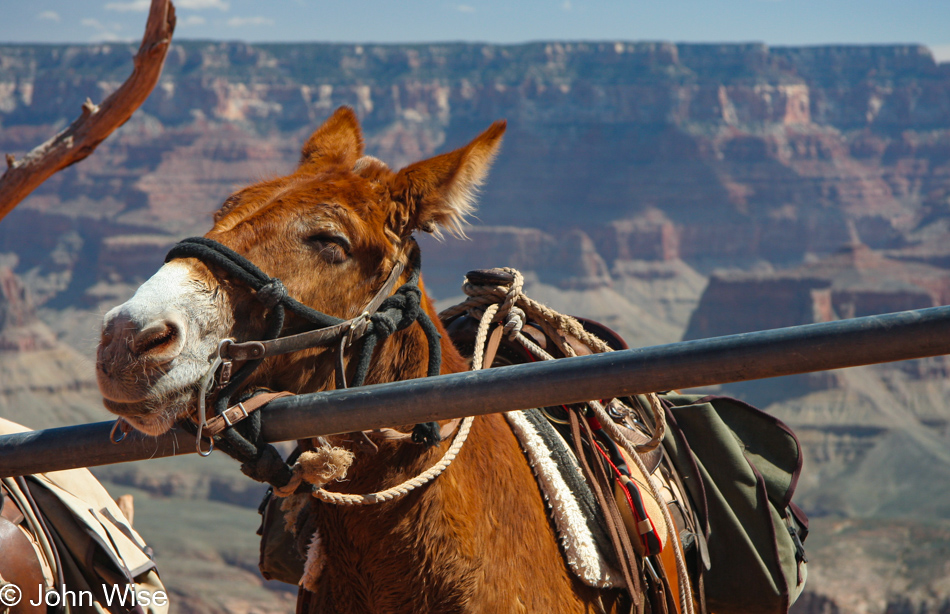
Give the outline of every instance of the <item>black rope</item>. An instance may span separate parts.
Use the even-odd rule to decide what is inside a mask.
[[[196,258],[204,263],[216,266],[254,290],[258,299],[267,307],[281,305],[302,318],[321,327],[329,327],[345,320],[315,310],[290,297],[280,279],[270,277],[245,257],[218,242],[202,237],[193,237],[184,239],[170,249],[165,259],[165,263],[180,258]]]
[[[256,298],[267,308],[265,340],[277,339],[283,328],[286,309],[322,329],[345,321],[315,310],[293,299],[279,279],[270,277],[244,256],[213,240],[202,237],[191,237],[178,242],[166,255],[165,262],[180,258],[195,258],[208,265],[214,266],[254,290]],[[410,276],[406,283],[382,303],[376,313],[372,315],[357,357],[356,386],[364,384],[376,346],[394,333],[419,322],[427,338],[428,350],[427,376],[438,375],[441,368],[441,335],[421,306],[422,293],[418,286],[421,270],[421,256],[417,246],[410,253]],[[262,438],[261,413],[254,413],[248,418],[220,433],[215,442],[219,449],[242,463],[241,471],[253,479],[280,487],[288,483],[292,473],[276,449]],[[259,359],[246,362],[218,394],[213,407],[219,416],[229,407],[231,398],[263,360]],[[415,424],[411,441],[428,447],[441,442],[438,422]]]

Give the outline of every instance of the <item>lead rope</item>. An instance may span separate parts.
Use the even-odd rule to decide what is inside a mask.
[[[322,501],[338,505],[367,505],[396,500],[401,498],[410,492],[432,481],[447,469],[457,456],[469,434],[473,418],[467,416],[461,424],[453,442],[440,461],[419,475],[396,486],[374,493],[362,495],[341,493],[328,491],[322,488],[314,488],[312,495]]]
[[[529,316],[536,321],[566,356],[575,356],[576,352],[561,338],[561,333],[569,333],[597,354],[614,350],[603,341],[587,331],[576,318],[555,311],[528,297],[522,292],[523,276],[517,269],[506,267],[491,271],[508,273],[512,279],[509,283],[495,284],[476,284],[466,279],[462,289],[469,298],[465,301],[442,312],[439,318],[446,320],[464,314],[479,320],[473,356],[473,370],[482,369],[488,331],[493,321],[504,325],[504,330],[510,339],[519,343],[533,355],[542,360],[554,360],[553,356],[521,332]],[[647,479],[651,493],[659,506],[674,548],[674,555],[679,581],[680,614],[695,614],[693,597],[684,556],[678,540],[674,523],[656,483],[640,455],[653,450],[660,444],[666,429],[665,413],[655,393],[649,393],[647,397],[654,417],[655,429],[650,441],[640,445],[634,444],[615,422],[599,401],[590,401],[589,405],[600,422],[610,434],[627,452]]]
[[[468,416],[462,422],[451,445],[439,462],[417,476],[385,490],[367,494],[351,494],[328,491],[322,487],[327,483],[344,479],[348,468],[353,459],[352,453],[347,450],[327,445],[314,451],[304,452],[292,468],[294,474],[286,486],[272,489],[277,497],[287,497],[294,494],[298,487],[305,481],[313,484],[312,496],[327,503],[346,506],[368,505],[397,500],[414,490],[432,481],[447,469],[457,456],[469,434],[473,418]]]
[[[313,485],[312,496],[327,503],[346,506],[369,505],[397,500],[432,481],[446,470],[458,455],[468,436],[473,422],[473,417],[466,417],[462,421],[452,443],[443,456],[436,464],[414,477],[388,489],[368,494],[352,494],[329,491],[322,487],[330,482],[344,479],[354,456],[347,450],[326,445],[316,451],[304,452],[291,469],[292,475],[287,485],[272,490],[277,497],[287,497],[295,493],[298,486],[305,481]],[[423,315],[417,318],[430,340],[430,352],[428,374],[433,375],[434,359],[438,359],[437,369],[441,362],[439,347],[433,350],[431,339],[438,346],[438,332],[423,310],[419,312]],[[358,385],[362,383],[362,377],[358,377]]]

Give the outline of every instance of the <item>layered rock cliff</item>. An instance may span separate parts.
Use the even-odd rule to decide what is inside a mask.
[[[660,211],[671,222],[666,241],[676,240],[682,258],[706,270],[716,264],[747,266],[755,259],[788,264],[810,253],[829,253],[848,240],[850,221],[872,248],[896,248],[921,241],[920,233],[947,216],[950,108],[950,67],[935,64],[927,48],[917,46],[770,48],[760,45],[676,45],[660,43],[541,43],[512,46],[472,45],[256,45],[189,42],[172,46],[160,85],[136,118],[89,161],[55,179],[27,206],[37,210],[56,210],[188,233],[205,226],[207,217],[234,185],[287,168],[304,134],[341,103],[355,107],[367,128],[369,150],[397,166],[465,141],[500,116],[510,120],[505,148],[483,197],[480,218],[485,224],[527,226],[555,232],[570,224],[594,234]],[[98,100],[126,76],[131,49],[125,45],[0,47],[0,147],[17,153],[37,141],[47,127],[63,124],[86,95]]]
[[[763,45],[676,45],[665,43],[538,43],[523,45],[262,45],[186,42],[172,45],[160,85],[137,115],[85,161],[55,176],[0,225],[0,257],[0,409],[55,407],[57,411],[34,414],[52,422],[87,419],[95,396],[90,357],[101,312],[122,300],[161,263],[164,252],[179,237],[208,230],[211,214],[234,188],[290,169],[307,134],[339,104],[356,108],[365,128],[368,151],[396,167],[462,144],[499,117],[510,121],[504,147],[481,197],[479,215],[468,242],[423,240],[426,287],[451,302],[467,269],[504,265],[524,270],[529,294],[559,309],[600,319],[641,345],[948,303],[950,286],[950,64],[938,65],[921,46],[770,48]],[[729,391],[754,399],[796,426],[808,455],[799,498],[818,519],[812,539],[812,590],[799,605],[801,613],[944,612],[948,496],[932,484],[949,481],[947,361],[936,359],[731,387]],[[126,44],[0,46],[0,150],[20,155],[72,120],[86,96],[98,101],[127,77],[134,49]],[[185,478],[177,465],[160,471],[116,470],[111,478],[157,495],[156,509],[204,496],[247,504],[239,487]],[[251,581],[238,559],[253,560],[253,543],[243,541],[237,555],[208,548],[206,566],[174,572],[180,598],[197,612],[209,608],[204,579]],[[212,514],[188,501],[194,526],[213,528]],[[168,553],[195,554],[195,546],[173,537],[162,543]],[[906,543],[915,539],[931,546],[909,554]],[[150,521],[160,535],[159,513]]]

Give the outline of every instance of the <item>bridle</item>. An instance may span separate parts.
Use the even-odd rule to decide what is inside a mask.
[[[281,280],[269,276],[247,258],[218,242],[204,237],[185,238],[170,249],[165,259],[165,263],[184,258],[196,258],[211,269],[250,288],[254,296],[266,309],[264,339],[240,342],[228,338],[221,342],[208,370],[200,382],[197,424],[182,420],[184,427],[194,431],[199,454],[207,456],[214,447],[215,435],[219,435],[218,447],[226,453],[242,461],[242,470],[253,478],[282,487],[290,477],[289,470],[275,449],[260,437],[260,413],[247,412],[247,406],[254,402],[252,397],[232,406],[230,401],[265,358],[317,347],[330,347],[335,349],[335,374],[337,387],[360,386],[365,382],[375,346],[389,336],[418,322],[426,335],[429,349],[427,375],[438,375],[441,368],[441,335],[421,304],[422,293],[419,287],[421,256],[418,245],[411,236],[405,264],[399,257],[384,283],[358,316],[346,320],[317,311],[291,297]],[[417,443],[434,446],[440,439],[439,424],[434,422],[415,425],[411,439]],[[281,336],[287,310],[314,326],[311,330],[293,335]],[[357,349],[357,364],[353,381],[347,384],[345,354],[358,340],[363,342]],[[214,417],[209,421],[205,407],[208,398],[213,398]],[[408,269],[408,280],[393,292],[397,282]],[[216,426],[208,437],[208,425],[212,420]],[[233,362],[244,362],[233,374]],[[209,442],[207,450],[202,447],[204,437]]]

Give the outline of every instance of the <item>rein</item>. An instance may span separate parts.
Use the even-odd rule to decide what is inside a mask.
[[[242,462],[242,471],[250,477],[280,487],[288,483],[293,474],[274,447],[261,440],[261,414],[253,411],[283,392],[249,396],[236,405],[231,405],[231,399],[265,358],[317,347],[336,347],[335,377],[338,388],[347,388],[345,354],[357,341],[363,341],[357,352],[357,367],[352,387],[364,384],[376,344],[418,321],[426,336],[429,350],[427,376],[438,375],[441,368],[440,332],[421,306],[422,292],[418,285],[421,271],[420,249],[412,238],[408,256],[409,279],[393,293],[393,289],[408,266],[397,260],[383,285],[357,317],[346,320],[317,311],[291,297],[280,279],[269,276],[248,259],[220,243],[202,236],[183,239],[168,252],[165,262],[183,258],[194,258],[252,289],[253,295],[267,310],[264,339],[238,343],[230,338],[222,341],[207,373],[202,379],[199,394],[198,422],[194,430],[199,454],[206,456],[213,450],[216,435],[221,450]],[[429,446],[441,441],[438,422],[416,424],[411,436],[413,442]],[[313,329],[302,333],[281,337],[287,310],[314,325]],[[215,387],[216,375],[218,391],[213,403],[214,415],[209,421],[205,407],[206,399]],[[245,362],[235,373],[231,374],[233,361]],[[204,436],[209,442],[207,451],[201,447]],[[241,429],[233,428],[240,421]]]

